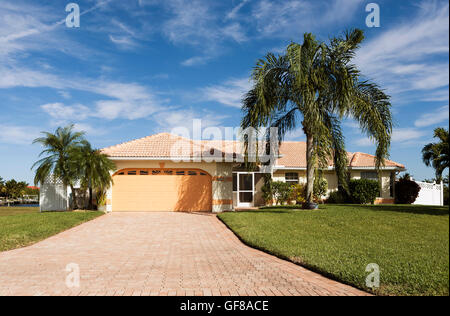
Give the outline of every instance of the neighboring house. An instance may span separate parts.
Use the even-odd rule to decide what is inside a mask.
[[[233,141],[196,141],[165,133],[143,138],[103,149],[102,152],[107,155],[116,163],[117,169],[113,176],[113,184],[108,193],[107,204],[107,211],[179,211],[220,212],[240,208],[264,205],[261,190],[264,181],[262,172],[248,172],[235,162],[243,152],[241,143]],[[274,180],[293,183],[306,182],[306,144],[302,142],[282,142],[275,164],[270,171]],[[375,166],[375,156],[363,153],[348,153],[350,178],[379,179]],[[387,160],[380,173],[382,191],[377,203],[394,203],[394,184],[397,173],[406,170],[404,165]],[[338,189],[338,182],[332,166],[323,172],[331,192]]]

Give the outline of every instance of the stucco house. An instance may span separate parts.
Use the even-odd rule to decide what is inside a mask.
[[[237,162],[243,151],[241,142],[232,141],[196,141],[173,135],[165,133],[146,137],[103,149],[103,153],[116,163],[117,170],[113,175],[113,184],[107,195],[107,211],[112,212],[141,211],[173,211],[220,212],[229,210],[263,205],[261,189],[264,181],[262,171],[250,172],[242,169]],[[275,163],[270,172],[274,180],[293,183],[306,182],[306,144],[302,142],[282,142]],[[348,153],[349,167],[351,178],[365,178],[379,180],[375,167],[375,156],[363,153]],[[385,166],[381,168],[382,192],[376,203],[394,203],[394,183],[396,174],[405,170],[405,165],[387,160]],[[331,164],[324,174],[330,191],[337,190],[338,185],[333,166]]]

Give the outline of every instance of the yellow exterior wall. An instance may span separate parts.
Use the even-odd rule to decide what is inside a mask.
[[[390,192],[390,178],[392,171],[381,171],[381,179],[382,191],[381,198],[386,199],[391,199]],[[278,170],[273,173],[273,180],[278,181],[285,182],[285,174],[288,173],[294,172],[299,174],[299,181],[305,183],[306,183],[306,172],[303,170]],[[328,183],[328,194],[338,189],[338,180],[336,175],[334,171],[325,171],[323,174]],[[359,170],[351,170],[350,173],[351,179],[361,179],[361,172],[366,172]],[[366,170],[369,171],[375,171],[373,170]]]

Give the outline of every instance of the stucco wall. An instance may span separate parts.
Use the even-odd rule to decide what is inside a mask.
[[[390,185],[391,175],[392,171],[381,171],[381,183],[382,187],[381,198],[386,199],[392,198],[390,191]],[[306,183],[306,172],[303,170],[276,170],[273,175],[273,180],[278,181],[285,182],[285,174],[288,173],[294,172],[299,174],[299,181],[305,183]],[[336,174],[332,171],[325,171],[323,175],[328,183],[328,194],[333,191],[336,191],[338,188],[338,180]],[[373,170],[351,170],[350,173],[351,179],[361,179],[361,172],[370,171]]]
[[[121,160],[115,161],[117,170],[131,168],[162,168],[173,169],[177,168],[186,169],[200,169],[209,173],[213,177],[212,186],[212,197],[213,199],[212,212],[220,212],[232,209],[232,163],[226,163],[186,162],[177,163],[170,161],[156,161],[134,160]],[[112,211],[112,203],[113,199],[112,192],[112,188],[108,191],[107,198],[108,201],[107,206],[107,211]]]

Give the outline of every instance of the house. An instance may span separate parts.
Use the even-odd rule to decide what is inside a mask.
[[[261,191],[264,181],[264,173],[260,170],[251,172],[244,170],[238,162],[242,157],[243,147],[239,141],[197,141],[165,133],[146,137],[103,149],[103,153],[116,163],[117,170],[113,175],[113,184],[107,195],[107,210],[111,212],[126,211],[173,211],[220,212],[240,208],[264,205]],[[302,142],[282,142],[270,172],[274,180],[292,183],[306,182],[306,144]],[[375,166],[375,156],[363,153],[348,153],[350,178],[379,179]],[[376,203],[394,203],[394,183],[396,174],[406,169],[404,165],[388,160],[381,169],[382,192]],[[337,190],[338,183],[332,164],[324,173],[324,177],[328,181],[329,191]]]

